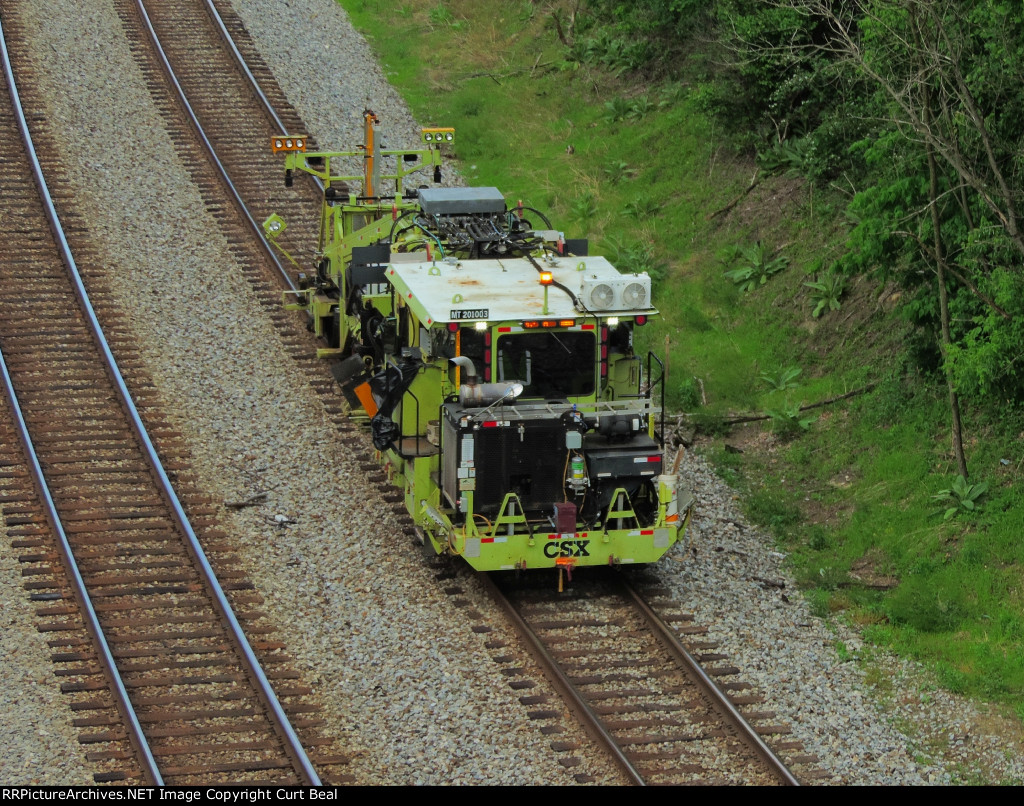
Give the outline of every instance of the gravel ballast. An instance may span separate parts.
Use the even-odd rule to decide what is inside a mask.
[[[572,784],[575,777],[560,762],[477,636],[348,450],[243,281],[175,153],[124,40],[120,21],[107,0],[42,0],[31,5],[29,35],[46,57],[53,130],[88,133],[63,143],[82,196],[94,203],[94,227],[146,363],[187,438],[202,486],[224,502],[267,492],[264,505],[224,513],[224,521],[306,681],[314,686],[331,729],[353,752],[352,772],[360,784],[507,785]],[[755,687],[828,773],[824,784],[944,784],[957,780],[1024,782],[1019,748],[998,732],[984,733],[990,718],[962,701],[933,690],[917,668],[874,654],[891,681],[884,692],[867,685],[856,633],[811,616],[768,538],[743,522],[734,497],[698,456],[687,454],[679,473],[698,501],[692,527],[693,552],[677,546],[656,572]],[[345,149],[362,140],[362,109],[372,107],[381,120],[387,148],[417,143],[418,127],[344,14],[331,0],[234,0],[234,5],[289,98],[323,148]],[[5,783],[83,783],[90,775],[20,581],[9,538],[0,550],[4,586],[4,747],[0,754],[0,779]],[[587,762],[583,771],[601,784],[619,781],[611,769]],[[468,584],[463,597],[485,616],[491,611],[483,592]],[[129,128],[134,134],[131,147],[111,148]]]

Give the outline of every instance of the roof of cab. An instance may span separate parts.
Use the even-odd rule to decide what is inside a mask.
[[[421,320],[428,324],[467,320],[506,321],[547,317],[560,319],[578,317],[584,312],[577,309],[571,296],[555,285],[549,286],[545,306],[545,286],[541,285],[538,267],[552,273],[555,283],[564,286],[579,298],[584,286],[604,281],[612,285],[620,285],[636,279],[637,275],[621,274],[605,257],[589,256],[537,260],[532,262],[525,258],[507,258],[464,260],[447,259],[427,262],[391,262],[386,271],[387,280],[396,288],[405,303],[414,309]],[[587,312],[603,316],[653,312],[649,306],[637,309],[593,310]]]

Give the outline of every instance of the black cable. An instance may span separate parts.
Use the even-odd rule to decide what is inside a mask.
[[[396,229],[399,222],[404,218],[411,215],[414,216],[420,211],[413,209],[404,212],[396,218],[392,225],[389,235],[389,243],[394,243],[395,239]]]
[[[528,211],[537,214],[544,222],[547,226],[548,229],[553,229],[551,222],[543,213],[536,209],[531,207],[516,207],[506,212],[517,213],[521,211]]]

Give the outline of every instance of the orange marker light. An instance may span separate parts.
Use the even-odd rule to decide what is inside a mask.
[[[546,271],[542,271],[540,274],[540,283],[543,285],[548,285],[552,284],[553,280],[553,276],[552,272]]]

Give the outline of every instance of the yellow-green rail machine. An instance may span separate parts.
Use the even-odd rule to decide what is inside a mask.
[[[350,152],[307,152],[304,136],[274,138],[272,149],[284,153],[287,178],[298,170],[318,176],[325,187],[316,264],[299,275],[299,291],[286,293],[288,307],[307,311],[310,326],[327,344],[318,354],[334,361],[333,372],[357,411],[368,419],[373,440],[391,480],[402,490],[419,536],[437,552],[458,555],[479,571],[654,563],[684,535],[692,498],[678,488],[674,468],[666,469],[660,424],[664,384],[663,364],[654,356],[634,353],[633,331],[654,316],[649,275],[618,271],[606,258],[589,255],[584,240],[568,240],[537,210],[508,202],[495,187],[441,187],[442,148],[455,142],[453,129],[424,129],[419,150],[384,150],[375,146],[375,114],[365,112],[365,144]],[[362,175],[334,175],[331,165],[363,160]],[[272,242],[285,225],[275,214],[263,226]],[[410,187],[413,174],[425,174],[433,182]]]

